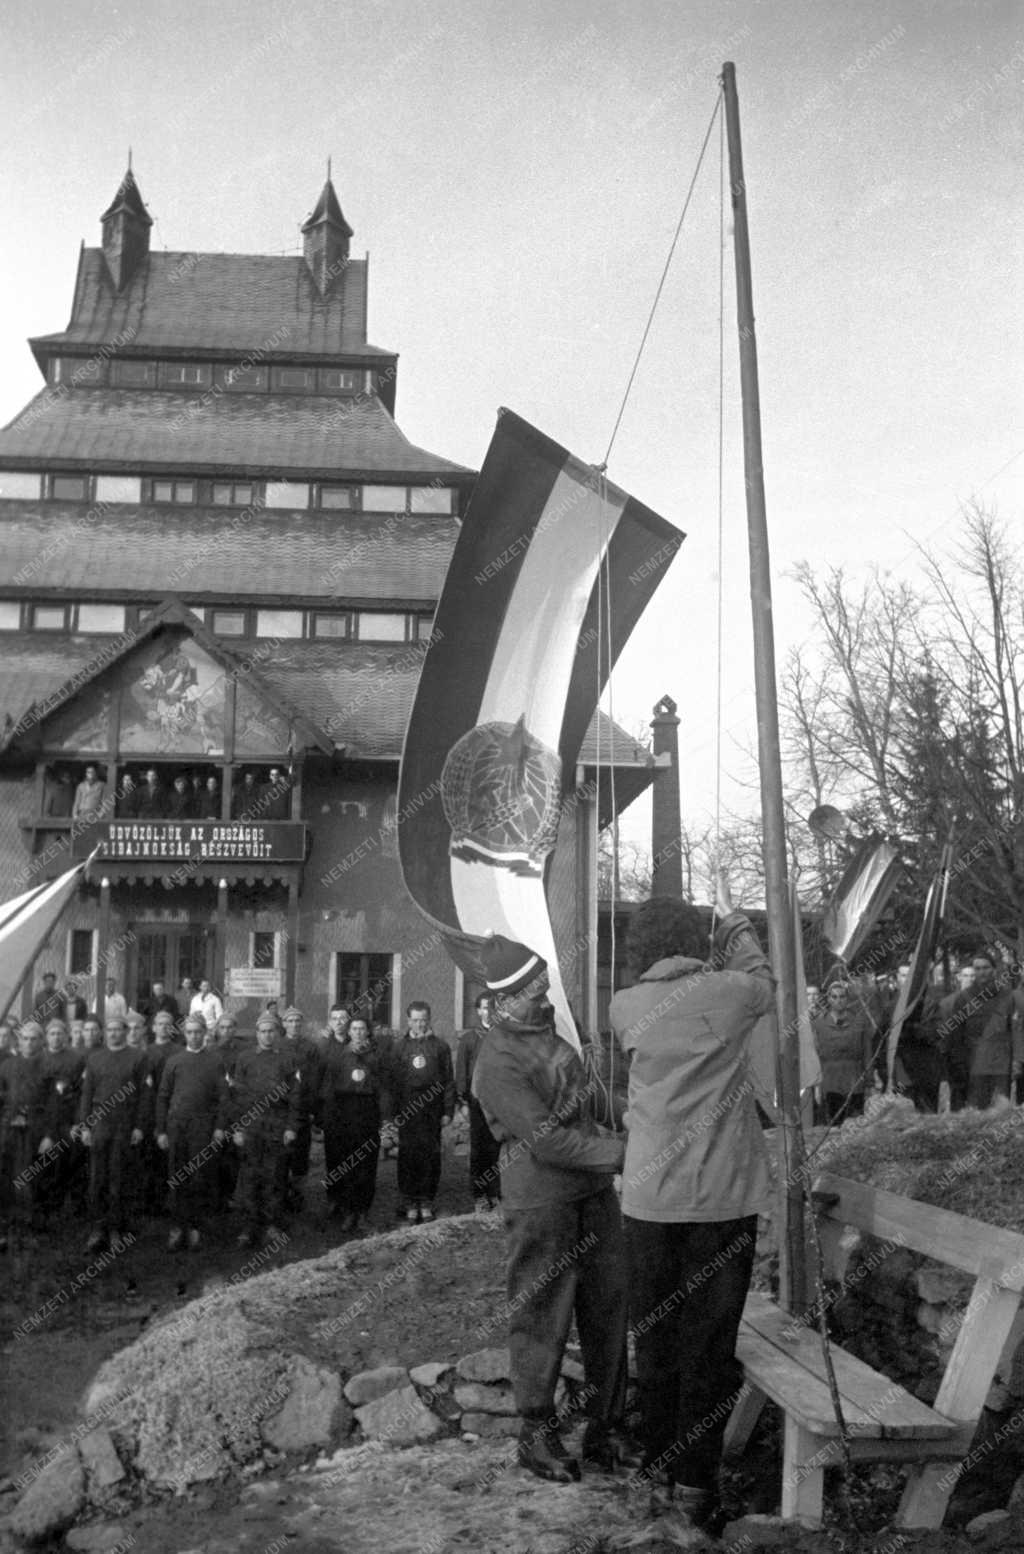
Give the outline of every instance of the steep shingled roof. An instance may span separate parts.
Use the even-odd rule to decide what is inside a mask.
[[[52,349],[66,343],[101,347],[116,342],[127,343],[134,354],[171,349],[201,354],[211,351],[234,352],[241,358],[257,350],[281,357],[298,355],[391,357],[395,354],[366,342],[367,261],[347,260],[326,297],[320,295],[303,256],[270,256],[184,252],[150,252],[120,293],[112,285],[102,248],[83,249],[70,322],[66,330],[33,339],[33,348]]]
[[[205,391],[199,395],[100,387],[42,391],[0,434],[0,459],[34,460],[66,468],[74,466],[129,467],[135,471],[221,469],[239,474],[294,472],[308,478],[339,475],[372,480],[391,475],[469,475],[470,470],[411,445],[379,399],[372,395],[348,400],[335,397]]]
[[[458,532],[455,519],[439,515],[306,512],[119,504],[102,511],[67,503],[35,503],[0,500],[0,551],[4,558],[4,582],[25,589],[76,591],[80,597],[96,597],[111,591],[154,597],[178,591],[191,600],[281,598],[336,600],[437,600]]]

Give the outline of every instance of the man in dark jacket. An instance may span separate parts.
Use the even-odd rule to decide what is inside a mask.
[[[126,1022],[118,1016],[107,1021],[106,1047],[89,1052],[85,1065],[80,1102],[80,1138],[90,1152],[90,1213],[95,1226],[88,1242],[88,1251],[98,1251],[107,1244],[110,1231],[124,1232],[126,1195],[131,1164],[130,1148],[140,1145],[143,1135],[140,1118],[143,1114],[147,1068],[145,1052],[126,1046]]]
[[[37,1157],[45,1144],[47,1150],[52,1142],[46,1135],[48,1082],[43,1053],[43,1031],[37,1022],[27,1020],[18,1031],[18,1051],[0,1066],[0,1194],[3,1200],[3,1209],[18,1230],[27,1231],[36,1217],[40,1169]]]
[[[623,1175],[623,1211],[629,1255],[646,1476],[651,1480],[653,1508],[661,1510],[669,1500],[695,1525],[714,1532],[721,1519],[717,1479],[725,1424],[743,1379],[734,1351],[753,1266],[758,1215],[770,1207],[770,1179],[749,1059],[750,1038],[758,1021],[774,1008],[773,983],[767,961],[746,917],[732,911],[724,880],[719,889],[719,924],[711,963],[701,956],[707,933],[695,908],[677,899],[657,896],[640,907],[631,920],[627,950],[636,985],[617,993],[610,1004],[610,1021],[631,1061],[629,1092],[629,1138]]]
[[[295,1141],[300,1109],[299,1085],[293,1059],[278,1049],[277,1041],[279,1026],[275,1016],[264,1014],[257,1021],[255,1047],[238,1057],[229,1094],[225,1097],[219,1127],[232,1133],[234,1144],[240,1155],[239,1193],[246,1224],[238,1244],[251,1247],[265,1231],[272,1240],[284,1222],[282,1158],[288,1146]]]
[[[400,1210],[411,1224],[433,1219],[440,1176],[442,1128],[450,1122],[455,1110],[455,1087],[451,1050],[447,1041],[437,1036],[430,1027],[431,1010],[428,1003],[416,999],[407,1006],[408,1031],[392,1048],[390,1059],[394,1118],[399,1130],[399,1151],[397,1177]]]
[[[460,1035],[456,1056],[455,1073],[456,1090],[459,1101],[467,1106],[469,1123],[469,1169],[476,1212],[487,1212],[493,1209],[500,1196],[499,1144],[488,1127],[479,1103],[472,1093],[472,1077],[479,1052],[492,1027],[493,994],[482,991],[475,1000],[477,1024]]]
[[[174,1049],[163,1068],[156,1106],[156,1143],[165,1156],[169,1169],[171,1213],[174,1222],[168,1240],[168,1251],[178,1250],[186,1240],[191,1251],[201,1244],[201,1229],[210,1207],[211,1194],[208,1185],[213,1178],[216,1150],[226,1135],[220,1124],[227,1097],[223,1066],[216,1051],[205,1047],[206,1025],[199,1015],[189,1015],[184,1024],[185,1047]]]
[[[621,1220],[612,1180],[623,1164],[624,1138],[600,1127],[587,1112],[590,1099],[585,1071],[577,1052],[556,1034],[547,1000],[547,965],[539,956],[499,935],[483,946],[487,986],[495,998],[494,1024],[476,1060],[472,1089],[501,1148],[502,1199],[508,1238],[507,1283],[512,1380],[517,1410],[524,1420],[518,1446],[518,1462],[540,1477],[561,1484],[579,1479],[579,1464],[567,1455],[559,1434],[555,1392],[572,1321],[575,1314],[587,1390],[583,1459],[603,1469],[639,1464],[620,1430],[625,1394],[627,1287]]]

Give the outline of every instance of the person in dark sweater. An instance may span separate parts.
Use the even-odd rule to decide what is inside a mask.
[[[18,1032],[18,1052],[0,1066],[0,1189],[3,1199],[3,1211],[13,1230],[23,1234],[37,1223],[39,1172],[36,1162],[38,1155],[49,1150],[52,1141],[45,1134],[47,1083],[43,1054],[43,1030],[37,1022],[27,1021]]]
[[[94,1227],[86,1249],[91,1252],[107,1246],[111,1232],[122,1233],[126,1230],[126,1190],[131,1169],[131,1153],[144,1139],[140,1121],[145,1103],[147,1068],[146,1053],[126,1046],[126,1023],[116,1016],[107,1022],[106,1047],[89,1052],[84,1069],[79,1116],[81,1141],[90,1151],[89,1208]]]
[[[587,1389],[583,1460],[601,1469],[639,1466],[640,1456],[621,1430],[625,1404],[628,1285],[622,1224],[612,1178],[622,1169],[625,1139],[592,1120],[586,1071],[577,1052],[556,1033],[546,995],[548,983],[546,961],[525,947],[496,934],[486,941],[480,954],[487,969],[487,986],[495,996],[494,1028],[477,1057],[472,1087],[492,1131],[501,1142],[502,1200],[508,1239],[507,1281],[512,1382],[517,1410],[523,1420],[517,1461],[538,1477],[560,1484],[580,1479],[579,1463],[566,1453],[559,1434],[555,1392],[573,1317],[576,1321]]]
[[[87,1156],[77,1137],[77,1121],[85,1057],[84,1051],[71,1049],[66,1028],[60,1020],[52,1020],[45,1030],[46,1050],[43,1060],[46,1088],[45,1135],[51,1146],[39,1183],[39,1202],[46,1215],[57,1213],[68,1195],[79,1215],[85,1212],[87,1188]]]
[[[311,1141],[311,1117],[318,1083],[321,1052],[319,1045],[304,1033],[304,1015],[296,1006],[289,1006],[282,1015],[283,1037],[279,1043],[280,1049],[294,1065],[299,1088],[299,1110],[295,1141],[282,1160],[283,1184],[286,1206],[295,1211],[302,1209],[302,1191],[309,1168]]]
[[[367,1020],[357,1016],[351,1020],[346,1033],[333,1036],[321,1059],[314,1111],[316,1123],[323,1128],[327,1194],[331,1216],[340,1219],[342,1231],[354,1231],[369,1211],[374,1198],[380,1146],[381,1113],[389,1110],[385,1065],[375,1047]]]
[[[207,1029],[206,1048],[216,1054],[226,1086],[230,1089],[234,1082],[234,1075],[238,1060],[243,1053],[255,1050],[254,1038],[239,1032],[236,1016],[223,1012],[212,1033]],[[234,1197],[239,1173],[239,1157],[229,1133],[225,1132],[221,1145],[217,1153],[213,1169],[214,1198],[217,1211],[226,1210]]]
[[[241,1159],[238,1190],[246,1223],[238,1245],[253,1246],[264,1232],[273,1240],[284,1221],[282,1159],[288,1146],[295,1141],[300,1109],[299,1083],[293,1061],[277,1047],[278,1023],[275,1016],[264,1014],[257,1022],[255,1048],[240,1055],[236,1064],[229,1094],[225,1096],[219,1126],[230,1132]]]
[[[460,1034],[455,1063],[455,1083],[459,1101],[467,1106],[470,1132],[469,1165],[475,1212],[487,1212],[493,1209],[500,1197],[500,1145],[491,1132],[471,1088],[475,1064],[481,1047],[492,1027],[493,994],[481,992],[474,1001],[478,1024]]]
[[[398,1182],[399,1210],[411,1224],[433,1219],[441,1166],[441,1128],[451,1122],[455,1106],[455,1084],[450,1046],[430,1029],[431,1008],[425,1001],[412,1001],[407,1008],[408,1031],[391,1049],[392,1102],[399,1131]]]
[[[226,1100],[226,1084],[222,1063],[215,1050],[205,1047],[206,1024],[199,1016],[188,1016],[184,1028],[185,1045],[173,1052],[164,1065],[156,1105],[156,1143],[168,1160],[172,1223],[167,1250],[176,1251],[186,1240],[191,1251],[201,1245],[201,1230],[210,1208],[210,1189],[216,1152],[226,1134],[220,1123]]]

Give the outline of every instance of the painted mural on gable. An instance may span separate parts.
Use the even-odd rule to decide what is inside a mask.
[[[236,694],[234,751],[237,758],[265,755],[285,756],[289,748],[289,726],[287,720],[276,712],[250,687],[238,677]]]
[[[49,749],[74,751],[85,753],[105,754],[109,747],[111,690],[109,684],[98,689],[92,688],[63,708],[46,718],[43,744]]]
[[[159,633],[133,657],[121,691],[120,752],[223,754],[224,744],[225,708],[225,674],[223,668],[189,637]]]

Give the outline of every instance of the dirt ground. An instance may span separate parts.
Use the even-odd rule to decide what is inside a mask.
[[[330,1466],[283,1462],[272,1477],[206,1487],[173,1498],[147,1494],[111,1504],[104,1520],[117,1520],[140,1554],[226,1554],[239,1549],[307,1554],[439,1554],[470,1549],[481,1554],[602,1554],[632,1545],[649,1551],[682,1547],[668,1526],[660,1543],[646,1523],[646,1508],[627,1504],[625,1484],[591,1477],[569,1491],[540,1484],[513,1466],[507,1442],[468,1446],[457,1439],[401,1452],[347,1451]],[[247,1267],[254,1255],[234,1246],[239,1225],[231,1212],[217,1221],[199,1253],[166,1253],[166,1220],[141,1220],[132,1246],[84,1280],[86,1226],[66,1219],[48,1235],[30,1239],[5,1254],[7,1276],[0,1299],[6,1408],[0,1420],[3,1472],[11,1479],[73,1428],[86,1385],[104,1359],[133,1342],[153,1317],[177,1309]],[[503,1302],[505,1241],[497,1223],[461,1244],[457,1259],[439,1254],[417,1264],[414,1281],[398,1281],[387,1299],[376,1302],[367,1327],[349,1331],[334,1363],[347,1374],[388,1361],[452,1360],[482,1343],[472,1337]],[[976,1551],[984,1545],[950,1531],[921,1538],[888,1530],[899,1497],[899,1472],[861,1469],[847,1487],[832,1485],[825,1530],[818,1534],[787,1532],[780,1546],[808,1554],[850,1554],[864,1550]],[[735,1513],[773,1510],[778,1480],[778,1429],[768,1411],[764,1429],[725,1484],[726,1504]],[[288,1239],[258,1273],[316,1256],[346,1240],[326,1217],[316,1146],[304,1213],[288,1226]],[[375,1268],[390,1255],[372,1233],[395,1228],[395,1162],[381,1165],[378,1193],[363,1250]],[[470,1212],[466,1159],[446,1154],[438,1209],[443,1216]],[[949,1518],[953,1524],[999,1503],[997,1486],[976,1485]],[[0,1490],[0,1512],[9,1508],[12,1498]]]

